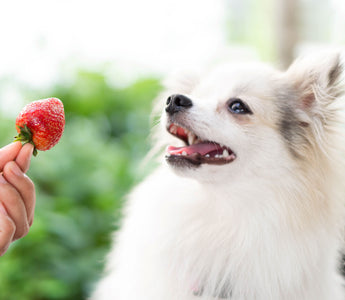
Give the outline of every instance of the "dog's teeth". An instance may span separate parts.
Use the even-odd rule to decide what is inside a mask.
[[[223,157],[228,157],[229,156],[229,152],[225,149],[223,151]]]
[[[205,157],[209,158],[211,156],[208,154],[206,154]]]
[[[195,143],[196,137],[192,132],[189,132],[188,135],[188,141],[189,145],[193,145]]]
[[[183,151],[182,154],[182,156],[187,156],[187,152],[185,151]]]
[[[176,125],[172,125],[170,129],[170,132],[174,134],[177,134],[177,130],[178,128]]]

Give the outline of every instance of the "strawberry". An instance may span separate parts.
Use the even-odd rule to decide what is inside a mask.
[[[30,143],[34,145],[34,156],[37,156],[37,150],[44,151],[49,150],[58,143],[63,133],[65,124],[65,120],[63,103],[58,98],[50,98],[46,99],[38,100],[30,103],[23,108],[16,120],[16,129],[19,134],[15,137],[15,141],[20,141],[24,143]]]

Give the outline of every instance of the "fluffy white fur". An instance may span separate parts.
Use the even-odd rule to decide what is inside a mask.
[[[220,299],[225,292],[233,300],[345,300],[344,286],[340,274],[345,215],[344,210],[342,133],[343,126],[342,107],[341,62],[337,53],[313,58],[299,59],[284,73],[259,64],[227,65],[208,72],[198,79],[188,80],[167,91],[161,99],[161,109],[168,95],[177,93],[188,95],[194,106],[179,115],[180,121],[203,139],[215,141],[231,148],[237,157],[232,163],[221,165],[203,164],[196,168],[168,165],[162,156],[162,165],[131,192],[125,211],[122,228],[116,235],[113,248],[109,254],[104,278],[99,282],[91,300],[189,300]],[[234,116],[227,108],[226,101],[234,96],[243,99],[254,113],[249,116]],[[178,145],[182,142],[170,135],[165,128],[168,117],[163,110],[161,125],[157,130],[157,142],[160,147],[166,145]],[[193,289],[202,290],[202,295],[193,295]]]

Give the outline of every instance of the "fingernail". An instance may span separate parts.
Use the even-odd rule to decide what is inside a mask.
[[[34,146],[30,143],[27,143],[23,145],[23,149],[25,146],[26,148],[29,147],[33,149]]]
[[[32,144],[28,143],[23,146],[24,147],[31,149],[27,151],[29,151],[29,156],[30,160],[33,154],[34,146]]]
[[[5,208],[1,202],[0,203],[0,211],[3,215],[8,216],[7,210]]]

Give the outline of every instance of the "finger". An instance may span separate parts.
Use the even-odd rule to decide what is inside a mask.
[[[0,200],[5,208],[9,216],[15,224],[16,229],[12,240],[18,239],[26,235],[29,230],[29,226],[28,222],[26,209],[23,201],[20,194],[15,188],[15,187],[10,184],[5,176],[5,171],[8,175],[7,167],[6,163],[3,176],[0,176]]]
[[[9,161],[11,161],[15,159],[19,152],[22,146],[21,147],[21,142],[15,142],[10,144],[0,149],[0,171],[3,170],[4,165]]]
[[[26,144],[25,144],[19,152],[15,160],[18,165],[25,174],[28,170],[30,165],[30,161],[33,153],[34,147],[32,144],[28,143]]]
[[[15,231],[16,227],[12,220],[10,219],[8,214],[5,208],[1,202],[0,203],[0,256],[2,256],[7,250],[13,238]]]
[[[5,165],[4,171],[4,175],[6,179],[17,191],[20,195],[26,209],[26,213],[28,220],[29,226],[31,226],[33,221],[35,205],[36,200],[35,193],[35,188],[33,183],[29,177],[25,175],[19,167],[15,162],[10,162]]]

